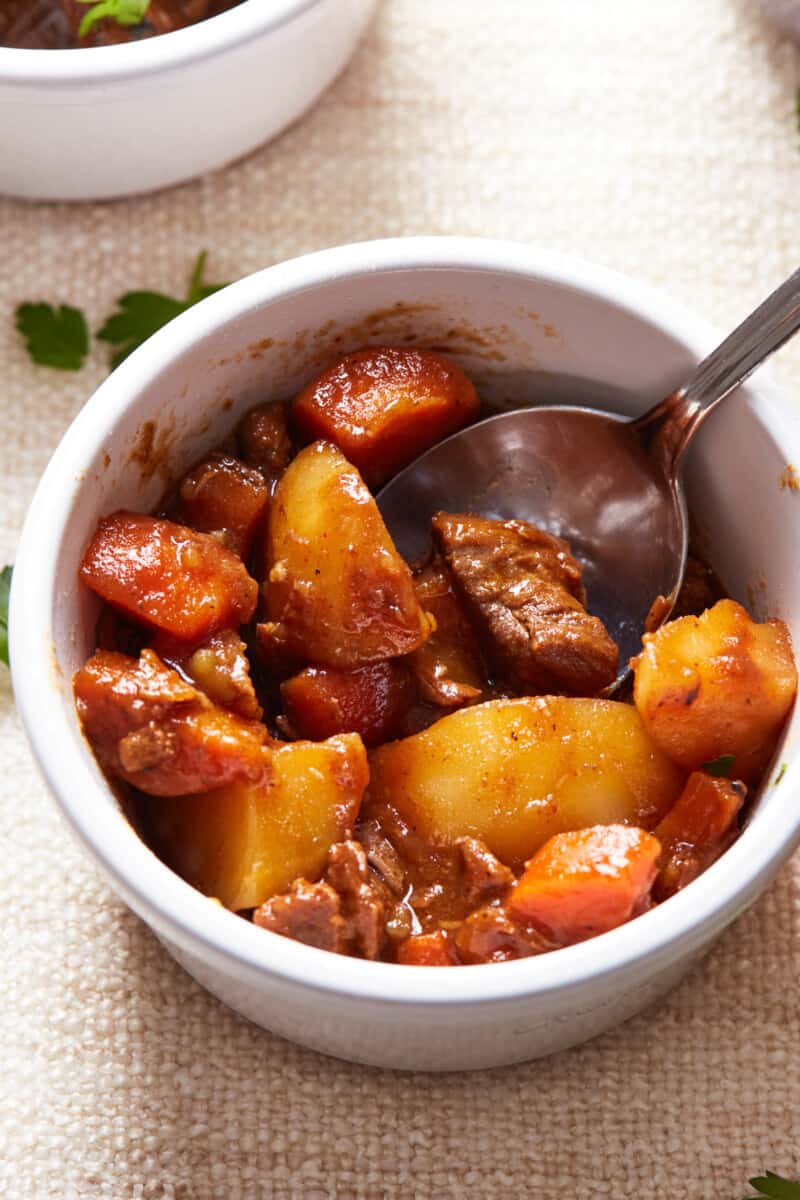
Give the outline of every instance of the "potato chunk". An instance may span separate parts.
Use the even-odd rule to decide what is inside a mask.
[[[651,741],[633,707],[614,701],[559,697],[541,697],[493,701],[459,710],[415,736],[381,747],[371,754],[371,781],[364,814],[384,820],[393,832],[404,825],[427,842],[452,844],[466,836],[480,838],[492,853],[512,868],[519,868],[555,833],[603,823],[627,822],[652,829],[680,794],[685,775]]]
[[[318,740],[340,733],[355,732],[360,734],[366,745],[373,746],[398,736],[405,715],[416,699],[412,677],[405,663],[393,659],[346,671],[330,668],[309,668],[283,683],[280,690],[286,714],[292,727],[300,737]]]
[[[575,943],[616,928],[641,911],[646,902],[655,877],[660,845],[655,837],[641,829],[623,825],[602,825],[555,835],[529,860],[524,874],[512,891],[507,906],[512,916],[531,924],[563,945]]]
[[[633,662],[635,677],[634,702],[650,735],[665,753],[687,770],[694,770],[722,755],[734,755],[732,774],[750,784],[758,781],[774,752],[780,731],[797,692],[797,675],[789,632],[781,620],[756,624],[741,605],[726,598],[698,617],[687,616],[668,623],[656,632],[644,636],[642,653]]]
[[[705,771],[691,773],[682,794],[654,831],[662,847],[654,891],[655,898],[661,901],[686,886],[718,858],[735,838],[737,830],[736,819],[747,794],[744,783],[708,775]]]
[[[234,910],[255,908],[272,896],[288,890],[297,878],[314,881],[322,875],[330,847],[342,838],[355,821],[368,777],[366,753],[358,735],[343,735],[321,743],[301,742],[287,743],[273,749],[269,757],[270,770],[264,782],[256,784],[239,783],[201,794],[179,797],[150,806],[147,821],[157,851],[172,868],[200,890]]]
[[[322,438],[333,442],[358,469],[370,487],[376,487],[437,442],[463,426],[476,416],[480,404],[474,387],[461,369],[436,352],[411,348],[390,348],[374,347],[348,354],[312,381],[294,401],[291,420],[304,440]]]
[[[213,704],[204,694],[166,666],[152,650],[145,649],[138,660],[112,651],[98,651],[74,676],[73,689],[82,725],[100,763],[111,773],[151,795],[173,796],[221,786],[235,780],[260,781],[267,769],[269,734],[260,722],[242,720]]]
[[[108,603],[139,624],[159,630],[186,641],[201,641],[220,628],[239,626],[248,621],[254,612],[258,588],[239,558],[213,538],[167,520],[130,512],[119,512],[101,520],[80,565],[80,579]]]
[[[260,627],[260,646],[323,666],[354,667],[405,654],[420,645],[428,633],[428,622],[417,601],[410,570],[394,547],[376,505],[358,473],[333,445],[320,441],[302,451],[288,467],[275,493],[270,516],[268,555],[271,568],[266,586],[266,602],[270,621]]]

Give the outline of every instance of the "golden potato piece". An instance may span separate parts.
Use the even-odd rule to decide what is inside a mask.
[[[651,830],[675,801],[683,786],[685,776],[652,742],[632,706],[613,701],[560,697],[540,697],[491,701],[452,713],[418,735],[379,748],[370,755],[371,780],[364,813],[384,820],[394,834],[450,844],[465,836],[480,838],[500,860],[518,870],[553,834],[599,824],[630,823]]]
[[[149,805],[146,818],[156,851],[170,867],[207,895],[218,898],[227,908],[235,910],[254,908],[273,895],[287,889],[298,876],[315,881],[322,874],[331,845],[342,839],[355,821],[369,775],[364,747],[359,736],[348,733],[321,743],[302,742],[286,743],[273,751],[266,784],[234,784],[205,793],[167,799]]]
[[[260,643],[269,657],[269,648],[321,666],[353,667],[408,653],[421,644],[428,632],[428,623],[418,603],[410,570],[395,548],[373,499],[357,471],[331,443],[317,442],[300,453],[287,468],[275,493],[270,518],[268,546],[269,577],[266,586],[266,601],[270,622],[260,627]]]
[[[756,624],[741,605],[728,599],[719,601],[699,617],[686,616],[673,621],[643,638],[643,651],[632,663],[635,672],[634,701],[649,734],[667,755],[689,772],[722,755],[734,755],[730,774],[751,784],[758,781],[774,752],[780,731],[797,692],[797,675],[789,632],[781,620]]]

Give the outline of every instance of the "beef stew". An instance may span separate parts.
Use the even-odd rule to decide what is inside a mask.
[[[369,489],[438,439],[479,415],[477,396],[460,368],[432,351],[376,347],[343,357],[285,408],[268,403],[247,414],[230,442],[188,471],[157,517],[118,512],[101,521],[83,557],[80,579],[104,601],[96,652],[74,678],[76,704],[85,733],[104,771],[128,788],[142,833],[161,858],[195,887],[261,928],[334,952],[407,965],[474,965],[546,953],[613,929],[688,885],[734,841],[746,796],[760,784],[796,694],[797,674],[788,631],[780,621],[756,623],[739,604],[720,595],[707,568],[693,563],[676,618],[644,638],[632,696],[622,701],[601,695],[617,673],[616,647],[588,608],[578,565],[567,544],[523,522],[443,513],[434,518],[430,560],[407,565],[396,551]],[[711,761],[723,756],[731,771],[726,779]]]

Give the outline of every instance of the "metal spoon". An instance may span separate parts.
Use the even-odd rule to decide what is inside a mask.
[[[687,554],[688,524],[680,471],[683,456],[708,413],[800,328],[800,269],[766,299],[721,345],[703,360],[683,385],[636,420],[588,408],[560,406],[523,409],[497,415],[467,428],[432,448],[389,482],[378,495],[378,505],[401,554],[412,562],[422,560],[430,551],[430,521],[435,511],[470,512],[489,517],[523,519],[566,539],[582,565],[590,610],[601,618],[620,651],[619,685],[628,673],[628,659],[639,651],[644,628],[655,628],[670,615],[682,581]],[[658,596],[665,602],[652,609]]]

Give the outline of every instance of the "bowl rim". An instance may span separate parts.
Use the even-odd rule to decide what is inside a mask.
[[[720,340],[704,321],[650,287],[582,259],[511,242],[455,237],[412,237],[345,245],[296,258],[246,277],[184,313],[127,359],[99,388],[70,425],[39,482],[23,528],[12,584],[9,638],[16,703],[38,765],[68,823],[131,906],[179,946],[191,945],[193,954],[250,978],[274,979],[342,997],[413,1006],[510,1001],[588,984],[627,968],[666,964],[700,949],[754,899],[800,840],[800,806],[790,804],[787,779],[767,785],[785,793],[787,804],[774,806],[771,821],[752,824],[726,853],[683,892],[616,930],[552,954],[449,971],[359,960],[315,949],[260,929],[213,904],[164,865],[135,834],[116,805],[108,804],[108,787],[90,755],[84,752],[62,705],[63,679],[54,680],[50,614],[58,583],[54,569],[69,520],[75,486],[130,403],[168,367],[205,338],[253,310],[332,281],[354,284],[366,274],[428,270],[494,272],[552,283],[620,309],[656,325],[700,357]],[[782,447],[796,447],[800,458],[800,418],[792,419],[780,408],[781,394],[761,371],[744,388],[755,417]]]
[[[57,50],[20,48],[0,46],[0,84],[15,84],[45,89],[133,79],[183,67],[221,56],[259,35],[273,32],[328,0],[264,0],[260,3],[248,0],[236,7],[179,30],[134,42],[109,46]]]

